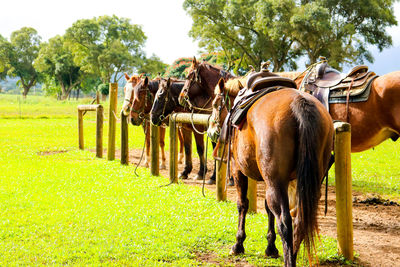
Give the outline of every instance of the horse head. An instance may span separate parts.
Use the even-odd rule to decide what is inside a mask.
[[[172,83],[170,78],[166,79],[161,79],[160,82],[152,108],[150,112],[150,119],[153,124],[159,126],[163,121],[174,109],[177,105],[174,99],[171,95],[171,83]]]
[[[222,123],[223,123],[228,113],[227,101],[229,96],[227,94],[225,87],[225,82],[223,78],[221,78],[215,88],[215,96],[212,102],[212,113],[210,119],[209,128],[208,126],[207,134],[213,142],[217,142],[221,132]]]
[[[134,95],[133,92],[134,87],[139,83],[142,77],[142,73],[141,75],[134,75],[130,77],[125,72],[125,78],[127,82],[124,87],[124,101],[122,107],[122,111],[125,116],[128,116],[132,105]]]
[[[148,87],[149,83],[149,78],[145,76],[145,79],[141,80],[133,89],[132,99],[130,111],[131,123],[134,125],[140,125],[143,121],[145,118],[146,111],[145,109],[148,103],[146,102],[151,101],[152,96]]]

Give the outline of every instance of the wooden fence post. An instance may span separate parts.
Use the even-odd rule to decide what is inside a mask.
[[[103,117],[104,119],[103,111],[103,107],[100,105],[99,104],[96,110],[96,157],[101,158],[102,158],[103,154]]]
[[[109,116],[109,131],[108,142],[107,159],[110,160],[114,160],[115,158],[115,145],[116,123],[116,118],[115,118],[117,111],[117,102],[118,84],[116,83],[110,83],[109,86],[110,103]]]
[[[151,170],[151,175],[158,176],[159,176],[159,131],[159,127],[154,125],[150,123],[150,147],[151,161],[150,172]]]
[[[121,164],[128,165],[129,163],[129,140],[128,125],[127,116],[124,115],[123,111],[121,111]]]
[[[220,143],[220,145],[218,149],[218,157],[222,160],[217,160],[216,163],[216,178],[217,196],[217,200],[220,201],[226,201],[227,197],[226,186],[226,176],[227,166],[226,162],[223,161],[222,154],[224,149],[224,145]],[[226,149],[225,153],[226,151],[227,153],[227,147]]]
[[[249,207],[248,212],[251,213],[257,213],[257,181],[253,179],[249,178],[248,179],[248,186],[247,197],[249,201]]]
[[[341,122],[335,122],[335,141],[334,145],[335,161],[336,200],[337,233],[339,253],[345,257],[346,259],[353,260],[353,233],[352,210],[352,189],[351,166],[351,127],[349,123]]]
[[[84,148],[84,142],[83,125],[83,111],[78,109],[78,126],[79,144],[79,149],[83,150]]]
[[[173,183],[177,183],[178,181],[178,154],[177,156],[178,148],[178,140],[176,122],[176,113],[171,115],[169,119],[170,139],[170,155],[169,166],[170,182]]]

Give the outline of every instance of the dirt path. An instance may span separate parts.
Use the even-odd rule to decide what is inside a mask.
[[[353,192],[353,214],[354,236],[354,249],[358,255],[357,263],[363,266],[400,266],[400,206],[395,203],[377,204],[373,201],[369,203],[361,203],[370,197],[357,192]],[[323,216],[322,207],[319,218],[320,234],[336,238],[336,234],[335,187],[329,187],[328,198],[328,212],[327,217]],[[264,204],[264,183],[258,182],[257,199],[258,212],[265,213]],[[199,162],[197,158],[193,158],[193,170],[188,180],[184,180],[184,183],[193,186],[202,186],[202,181],[194,181],[193,177],[198,170]],[[141,151],[137,150],[131,150],[130,155],[130,160],[131,164],[136,164],[139,160]],[[233,187],[228,187],[227,196],[230,201],[236,202],[236,189]],[[159,170],[163,176],[168,177],[168,170]],[[210,186],[206,185],[208,189],[215,191],[215,185]],[[324,206],[324,199],[322,196],[320,207]],[[212,166],[212,161],[208,160],[208,166]],[[207,177],[211,176],[211,171],[208,171]],[[168,167],[168,155],[167,153],[167,169]],[[211,259],[213,264],[217,263]],[[118,150],[117,157],[120,157]],[[236,265],[243,265],[242,262]],[[182,164],[179,168],[181,170]]]

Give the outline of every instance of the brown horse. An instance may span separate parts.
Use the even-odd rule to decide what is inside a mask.
[[[173,83],[170,78],[169,80],[163,79],[160,82],[157,94],[152,106],[150,118],[152,123],[159,126],[165,118],[169,116],[173,112],[188,112],[183,107],[178,104],[178,97],[183,87],[184,83]],[[200,165],[198,173],[195,179],[203,179],[206,168],[204,142],[203,134],[199,131],[205,131],[204,126],[195,125],[197,131],[193,131],[193,126],[191,125],[182,124],[181,130],[184,138],[185,160],[185,167],[179,176],[180,179],[187,179],[189,174],[192,170],[192,160],[191,156],[192,152],[192,130],[195,138],[196,146],[200,161]],[[215,178],[215,168],[213,175]]]
[[[130,114],[130,120],[133,125],[142,125],[145,133],[145,144],[146,148],[145,161],[145,166],[149,167],[150,149],[150,123],[148,120],[144,121],[149,115],[153,100],[158,88],[159,80],[149,81],[148,78],[142,79],[142,75],[129,77],[126,73],[125,76],[127,82],[124,88],[124,100],[122,110],[126,116]],[[165,145],[164,138],[165,140],[165,127],[160,127],[160,139],[161,157],[162,161],[160,166],[161,170],[166,168],[166,158],[164,149]],[[183,143],[182,136],[180,133],[179,138],[181,142],[180,151],[180,161],[182,161],[183,155]]]
[[[359,102],[349,103],[348,115],[351,126],[351,152],[360,152],[374,147],[390,137],[394,142],[399,138],[400,134],[400,71],[396,71],[384,75],[377,78],[372,82],[370,95],[367,101],[363,102]],[[333,120],[346,121],[346,104],[337,104],[329,104],[329,112]],[[296,72],[290,73],[278,73],[283,76],[294,78],[296,83],[299,87],[306,73]]]
[[[220,68],[212,65],[206,62],[199,63],[194,56],[186,79],[185,84],[181,92],[180,92],[178,100],[180,105],[188,109],[194,113],[200,113],[211,114],[212,110],[211,102],[214,96],[214,90],[218,80],[222,77],[228,80],[234,78],[234,76]],[[214,184],[216,175],[213,175],[207,182],[207,184]],[[215,143],[212,141],[213,148],[215,148]],[[233,180],[229,182],[233,186]]]
[[[297,253],[303,239],[311,264],[314,245],[314,234],[317,229],[317,209],[322,178],[327,170],[333,144],[333,125],[331,117],[322,104],[312,96],[294,89],[284,88],[266,95],[257,100],[248,111],[246,120],[240,130],[235,129],[231,138],[232,160],[231,170],[234,177],[238,195],[238,202],[239,221],[235,244],[232,248],[231,254],[237,254],[244,253],[243,243],[246,237],[245,230],[245,219],[249,204],[247,198],[248,178],[266,182],[266,203],[265,207],[268,215],[268,245],[265,252],[267,256],[278,257],[278,251],[275,245],[276,236],[274,226],[276,217],[278,230],[282,238],[285,266],[295,266]],[[220,124],[225,118],[228,111],[226,107],[226,91],[223,78],[216,87],[216,96],[213,102],[213,110],[209,129],[218,129],[215,124]],[[292,226],[292,218],[289,211],[288,188],[290,181],[297,179],[297,214],[294,220],[294,233]],[[217,136],[211,132],[209,136]]]

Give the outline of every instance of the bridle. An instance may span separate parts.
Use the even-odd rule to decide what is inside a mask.
[[[185,85],[182,89],[179,98],[179,104],[183,106],[184,107],[188,107],[189,110],[193,112],[196,111],[200,111],[211,112],[213,107],[209,108],[205,108],[211,100],[211,96],[207,101],[202,107],[199,107],[191,102],[189,95],[189,90],[194,86],[201,88],[203,87],[202,83],[202,79],[199,73],[200,72],[199,67],[200,69],[200,65],[193,70],[193,72],[189,73],[186,79],[186,80],[190,82],[188,86]]]
[[[145,114],[146,115],[145,108],[148,106],[149,100],[151,104],[153,101],[153,96],[150,91],[148,85],[143,88],[137,90],[138,96],[139,97],[141,92],[145,92],[146,93],[145,95],[144,104],[138,109],[137,110],[133,108],[133,104],[132,97],[133,99],[133,94],[132,94],[130,102],[130,112],[133,112],[138,114],[139,119],[144,119],[146,118]],[[142,84],[144,81],[143,81],[137,85],[137,86]],[[139,100],[139,102],[141,102],[140,99]]]
[[[172,97],[170,97],[170,87],[169,89],[167,85],[165,88],[162,88],[165,93],[164,101],[163,100],[162,112],[160,115],[160,122],[163,122],[165,118],[169,116],[170,114],[166,116],[165,117],[165,112],[167,104],[170,98],[171,98],[175,105],[176,106],[179,104],[175,102],[177,101]],[[160,101],[158,102],[161,102],[160,98],[164,93],[160,93],[162,92],[160,90],[156,95],[156,99]]]
[[[217,133],[219,137],[221,130],[222,126],[221,119],[221,115],[224,108],[226,108],[228,112],[229,112],[231,104],[230,102],[229,95],[228,93],[225,94],[222,92],[216,96],[220,98],[221,103],[216,108],[214,104],[213,102],[213,109],[214,111],[214,107],[218,112],[213,114],[216,114],[210,118],[215,125],[216,125],[217,129],[216,133]]]

